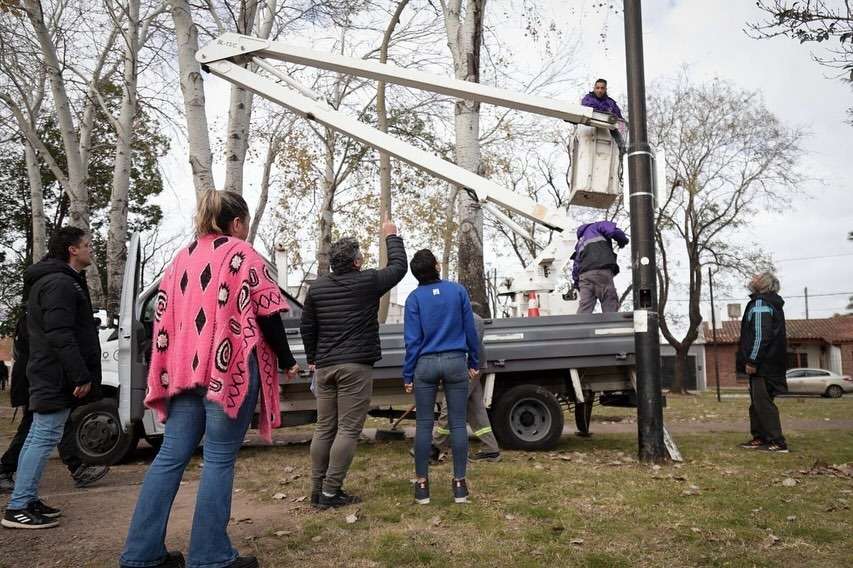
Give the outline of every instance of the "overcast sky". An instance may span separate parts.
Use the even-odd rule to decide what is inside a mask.
[[[808,47],[784,38],[760,41],[750,39],[743,31],[747,23],[761,16],[753,3],[745,0],[649,0],[643,1],[646,84],[651,85],[657,78],[674,76],[686,64],[695,82],[721,78],[739,87],[760,91],[768,108],[790,126],[802,126],[810,133],[803,144],[802,169],[811,180],[803,186],[803,195],[795,197],[789,212],[758,215],[751,230],[732,237],[734,241],[758,245],[772,254],[778,266],[788,318],[805,317],[803,290],[808,285],[810,317],[825,317],[844,311],[853,288],[853,241],[846,241],[847,232],[853,230],[853,168],[853,128],[844,122],[846,108],[853,106],[853,92],[848,85],[829,77],[829,71],[813,61]],[[608,77],[611,96],[625,100],[624,38],[622,16],[595,8],[601,2],[556,0],[540,4],[547,19],[554,19],[571,39],[577,38],[579,63],[574,70],[590,82],[599,76]],[[167,207],[167,226],[172,230],[186,225],[192,213],[192,185],[186,168],[183,148],[176,144],[173,152],[163,165],[171,186],[161,200]],[[223,130],[227,109],[227,89],[225,83],[213,78],[207,83],[208,115],[211,119],[212,137]],[[718,303],[718,314],[725,311],[726,296],[746,298],[745,289],[737,286]],[[489,10],[505,10],[503,3],[497,0],[489,4]],[[253,209],[255,191],[251,186],[245,191]],[[630,280],[630,275],[622,274],[616,284],[624,287]],[[576,92],[564,97],[576,101]]]

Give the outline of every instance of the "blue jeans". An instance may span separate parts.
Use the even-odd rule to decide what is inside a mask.
[[[68,417],[71,409],[65,409],[51,413],[34,413],[32,425],[23,446],[18,462],[15,486],[7,508],[16,510],[27,508],[29,504],[39,499],[38,494],[38,487],[47,461],[52,450],[56,448],[62,437]]]
[[[437,392],[439,384],[443,384],[447,408],[455,479],[465,479],[468,456],[468,439],[466,421],[469,380],[466,355],[462,352],[453,351],[424,355],[419,358],[415,369],[414,388],[416,407],[415,459],[416,475],[427,479],[434,421],[434,411]]]
[[[127,539],[120,561],[122,566],[135,567],[157,566],[166,556],[165,537],[169,515],[185,469],[204,435],[202,474],[197,493],[187,565],[191,567],[218,568],[230,565],[239,555],[227,535],[227,526],[230,518],[235,462],[254,413],[259,391],[259,375],[257,361],[253,353],[249,361],[250,389],[235,420],[230,419],[219,404],[206,400],[204,390],[189,391],[173,398],[170,402],[162,446],[146,474],[131,522]]]

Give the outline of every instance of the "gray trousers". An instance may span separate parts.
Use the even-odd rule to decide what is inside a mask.
[[[749,388],[751,403],[749,409],[751,436],[769,443],[786,443],[782,431],[781,422],[778,408],[773,401],[777,392],[772,383],[763,377],[757,376],[749,376]]]
[[[316,369],[317,422],[310,449],[312,464],[312,492],[322,491],[328,494],[334,494],[341,488],[355,454],[357,444],[369,409],[373,386],[371,365],[349,363]]]
[[[499,452],[499,447],[497,441],[492,431],[488,415],[483,400],[483,391],[480,379],[469,382],[469,393],[467,401],[467,423],[471,428],[473,432],[487,447],[490,452]],[[448,446],[450,432],[448,424],[447,404],[443,404],[440,417],[433,434],[433,445],[443,449]]]
[[[581,273],[579,280],[579,306],[577,314],[593,313],[597,300],[601,303],[602,313],[619,312],[619,298],[614,283],[614,276],[610,269],[596,269]]]

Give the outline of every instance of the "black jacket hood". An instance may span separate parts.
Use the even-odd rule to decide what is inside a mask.
[[[45,276],[56,273],[64,273],[76,279],[81,279],[81,275],[72,268],[68,263],[58,259],[52,258],[44,258],[44,259],[26,269],[24,273],[24,300],[28,299],[29,291],[36,282]]]

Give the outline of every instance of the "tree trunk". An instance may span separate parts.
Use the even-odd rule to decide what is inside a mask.
[[[486,318],[490,312],[486,287],[483,254],[483,214],[479,204],[463,191],[459,197],[458,208],[459,225],[457,246],[459,282],[465,286],[472,300],[481,304]],[[469,0],[464,21],[461,18],[461,0],[455,0],[448,3],[445,18],[448,42],[453,58],[456,78],[479,83],[480,48],[482,43],[483,21],[486,0]],[[479,103],[458,100],[455,107],[455,148],[457,165],[481,175]]]
[[[330,273],[330,252],[332,241],[332,232],[334,220],[334,202],[336,187],[334,163],[335,133],[327,128],[325,134],[325,168],[323,182],[323,192],[322,201],[318,217],[318,242],[316,258],[318,276]]]
[[[687,394],[687,386],[688,354],[689,346],[684,347],[677,347],[675,350],[676,352],[672,387],[670,389],[672,393],[683,394]]]
[[[253,100],[252,93],[236,85],[232,85],[229,108],[225,166],[226,170],[224,189],[243,194],[243,177],[245,160],[249,145],[249,137]],[[241,3],[240,11],[237,23],[237,33],[251,36],[258,7],[258,0],[247,0]]]
[[[379,245],[379,266],[384,267],[387,263],[387,244],[382,235],[381,227],[385,219],[391,219],[392,211],[391,180],[391,164],[390,155],[385,152],[380,152],[380,165],[379,169],[380,177]],[[388,48],[394,30],[398,24],[402,11],[410,0],[400,0],[385,31],[380,49],[380,63],[387,63]],[[383,133],[388,131],[388,119],[385,99],[386,91],[386,83],[378,80],[376,102],[378,127]],[[390,292],[381,297],[378,316],[380,324],[387,320],[390,304]]]
[[[67,187],[64,188],[69,197],[69,224],[89,231],[88,192],[85,185],[87,173],[80,159],[80,150],[81,146],[75,126],[71,106],[62,75],[55,44],[45,22],[40,2],[32,0],[23,0],[22,5],[35,32],[48,76],[57,124],[60,130],[63,147],[66,156],[67,178]]]
[[[32,262],[37,262],[46,254],[46,229],[43,196],[43,188],[40,169],[36,153],[29,143],[25,141],[24,146],[30,192],[32,223]]]
[[[127,9],[128,24],[125,32],[124,53],[123,88],[121,107],[116,130],[117,136],[114,162],[107,242],[107,293],[106,306],[109,320],[118,315],[121,291],[127,254],[128,208],[134,124],[134,119],[137,112],[137,61],[139,50],[139,24],[140,0],[128,0]]]
[[[248,243],[254,243],[265,210],[269,195],[269,187],[272,167],[278,154],[280,147],[278,141],[271,139],[268,148],[265,160],[260,189],[260,194],[256,210],[251,222],[250,230],[248,238]]]
[[[452,247],[455,233],[452,229],[455,215],[456,204],[459,188],[456,186],[451,186],[449,190],[449,195],[447,204],[445,209],[444,222],[443,245],[441,264],[441,275],[444,280],[450,278],[450,264],[452,252]]]
[[[181,91],[183,95],[189,148],[189,161],[192,171],[194,185],[197,197],[203,192],[215,188],[211,170],[212,160],[205,106],[204,86],[200,65],[195,58],[198,47],[198,32],[192,17],[189,0],[168,0],[174,22],[177,41]]]

